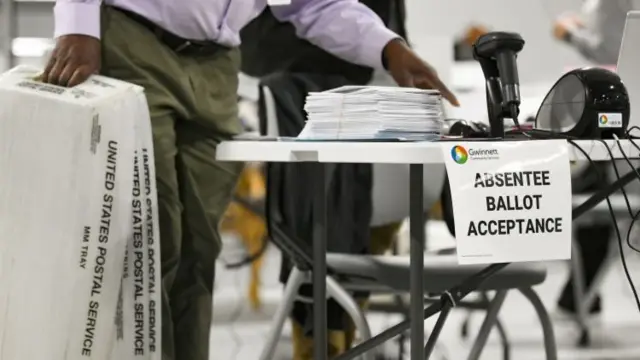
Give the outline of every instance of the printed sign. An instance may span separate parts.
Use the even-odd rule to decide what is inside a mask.
[[[441,146],[450,183],[454,213],[458,260],[460,264],[480,264],[569,259],[571,254],[572,212],[570,167],[567,146],[564,140],[543,141],[489,142],[442,142]]]
[[[598,126],[601,128],[622,128],[623,124],[622,117],[622,113],[598,113]]]

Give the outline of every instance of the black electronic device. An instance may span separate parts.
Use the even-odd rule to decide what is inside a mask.
[[[472,122],[464,120],[459,120],[452,125],[449,129],[449,135],[456,136],[461,136],[464,138],[486,138],[490,137],[490,128],[485,124],[477,122]]]
[[[486,80],[486,91],[488,111],[492,137],[504,137],[504,118],[512,118],[516,123],[519,112],[520,98],[519,79],[517,65],[517,54],[523,49],[525,42],[519,34],[507,32],[491,32],[479,37],[474,46],[474,57],[480,64]]]
[[[630,104],[627,90],[619,76],[613,72],[602,68],[590,67],[571,71],[561,77],[546,96],[536,116],[536,129],[542,130],[576,138],[591,139],[611,138],[614,134],[621,138],[625,136],[630,116]]]

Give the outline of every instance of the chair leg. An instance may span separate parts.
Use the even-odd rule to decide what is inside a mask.
[[[460,334],[462,339],[465,340],[467,339],[469,335],[469,331],[470,323],[472,315],[472,310],[467,310],[466,313],[465,318],[461,326],[460,330]]]
[[[502,343],[503,351],[503,360],[510,360],[511,351],[510,344],[509,340],[507,336],[506,329],[503,324],[498,318],[496,321],[496,328],[500,337]]]
[[[489,335],[497,320],[498,314],[506,298],[507,291],[498,291],[492,300],[487,310],[487,313],[468,357],[469,360],[478,360],[486,344]]]
[[[510,360],[510,343],[507,334],[506,329],[498,317],[495,324],[497,330],[502,344],[503,350],[503,360]],[[482,297],[483,301],[488,304],[491,304],[491,300],[486,292],[482,292]]]
[[[519,290],[532,304],[540,320],[543,332],[545,351],[547,360],[557,360],[557,349],[554,331],[552,323],[548,313],[545,307],[536,292],[531,288],[521,288]]]
[[[283,300],[280,304],[272,321],[267,341],[260,356],[260,360],[271,360],[273,356],[281,335],[284,324],[288,317],[291,311],[298,294],[298,290],[308,277],[308,274],[302,272],[295,267],[290,274],[284,289]]]
[[[506,330],[502,323],[500,319],[496,319],[495,325],[499,335],[502,344],[503,352],[503,360],[510,360],[510,345]],[[471,318],[473,313],[472,310],[468,310],[464,320],[461,326],[461,337],[464,341],[468,338],[469,334],[469,330]],[[482,292],[482,301],[488,306],[492,303],[486,292]]]
[[[372,337],[369,324],[363,311],[355,300],[336,280],[329,276],[327,276],[327,290],[328,296],[335,300],[345,311],[352,319],[361,337],[362,341],[367,341]],[[373,360],[373,356],[370,352],[363,354],[362,359],[364,360]]]

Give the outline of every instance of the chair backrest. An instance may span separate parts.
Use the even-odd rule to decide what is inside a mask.
[[[260,96],[259,91],[259,79],[248,75],[244,73],[240,72],[238,75],[238,90],[237,92],[238,96],[244,99],[249,100],[254,102],[258,102]]]
[[[274,244],[282,251],[288,261],[301,271],[311,270],[313,266],[312,257],[312,250],[305,242],[292,236],[293,232],[284,226],[280,212],[280,199],[285,196],[280,177],[281,173],[278,168],[278,164],[268,164],[266,167],[267,189],[268,195],[266,199],[264,216],[267,226],[269,237]]]
[[[373,188],[372,192],[373,212],[371,222],[371,226],[379,226],[402,221],[409,217],[409,208],[410,196],[407,184],[409,183],[409,165],[399,164],[374,164],[373,169]],[[429,211],[440,198],[446,174],[444,165],[440,164],[425,164],[423,170],[423,206],[425,213]]]
[[[282,221],[281,208],[280,199],[284,196],[280,176],[281,173],[278,168],[279,164],[266,164],[265,169],[267,195],[263,210],[259,213],[265,220],[267,225],[269,237],[272,243],[282,251],[285,258],[301,271],[307,271],[312,269],[312,252],[305,242],[292,236],[293,232],[286,228]],[[260,86],[259,90],[260,132],[261,136],[278,136],[279,131],[274,98],[270,89],[265,86]],[[260,209],[254,209],[255,212]]]
[[[275,102],[273,94],[269,88],[263,85],[260,89],[264,103],[265,115],[266,122],[265,126],[261,129],[261,133],[266,136],[275,137],[279,136],[279,127],[277,119],[277,115]]]

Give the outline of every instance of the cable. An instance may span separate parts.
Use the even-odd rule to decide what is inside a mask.
[[[612,220],[618,242],[621,260],[626,277],[635,299],[639,312],[640,310],[640,298],[630,274],[624,253],[622,237],[618,224],[609,196],[607,196],[606,200]],[[548,131],[535,129],[537,130],[521,131],[521,134],[531,139],[535,137],[534,135],[545,135],[546,138],[565,139],[582,153],[589,162],[591,166],[596,173],[600,183],[603,183],[604,179],[594,162],[584,149],[583,149],[573,140],[579,140],[577,138]],[[636,220],[640,219],[640,210],[634,215],[627,196],[623,186],[621,190],[627,206],[630,215],[633,219],[627,232],[626,244],[634,251],[639,252],[631,243],[630,236],[632,227]],[[615,163],[615,159],[609,146],[605,141],[601,140],[608,152],[618,180],[621,179]],[[625,158],[628,159],[622,148],[618,140],[618,147]],[[628,134],[632,130],[640,130],[640,127],[634,126],[628,130]],[[640,151],[640,147],[631,139],[629,139],[634,146]],[[640,176],[634,166],[632,166],[639,180]]]
[[[519,110],[519,105],[517,104],[511,104],[509,108],[509,110],[512,116],[512,122],[513,120],[515,126],[519,131],[523,131],[520,125],[518,120]]]
[[[633,126],[629,128],[626,133],[628,137],[633,137],[630,134],[632,130],[636,130],[640,131],[640,127],[636,126]],[[638,138],[636,137],[635,137],[633,138]]]
[[[612,220],[618,241],[619,248],[621,260],[623,267],[624,271],[630,287],[632,291],[639,311],[640,311],[640,299],[630,274],[627,263],[624,253],[622,238],[611,202],[607,194],[606,200]],[[578,145],[574,140],[568,139],[567,141],[581,152],[589,162],[594,171],[596,172],[601,183],[602,183],[604,178],[597,167],[594,162],[584,149]]]
[[[631,242],[631,232],[633,227],[635,223],[640,217],[640,209],[634,214],[632,210],[628,200],[625,193],[625,199],[629,208],[630,216],[633,217],[628,229],[626,241],[628,246],[633,250],[640,253],[640,249],[636,248]],[[621,143],[619,138],[614,134],[613,135],[614,139],[616,142],[621,153],[625,160],[632,170],[636,175],[636,176],[640,181],[640,174],[636,168],[631,162],[624,150]],[[633,140],[629,139],[630,142],[640,150]],[[621,189],[624,190],[624,187]]]
[[[625,272],[627,278],[634,294],[639,309],[640,311],[640,303],[637,292],[634,285],[629,273],[624,254],[622,246],[622,241],[620,231],[617,224],[618,224],[610,200],[608,195],[606,199],[609,210],[614,226],[618,240],[619,246],[621,253],[621,258]],[[593,161],[587,153],[576,143],[572,140],[568,140],[571,144],[579,150],[587,159],[594,170],[596,172],[601,183],[603,182],[603,177]],[[605,142],[605,146],[610,153],[610,156],[612,156],[610,149]],[[612,159],[613,162],[613,156]]]
[[[631,242],[631,233],[633,226],[635,222],[640,216],[640,210],[634,214],[629,201],[628,196],[623,186],[620,190],[621,190],[630,216],[632,220],[628,228],[627,233],[626,242],[629,248],[636,252],[640,253],[640,249],[635,248]],[[640,181],[640,174],[637,170],[635,166],[631,163],[623,149],[618,137],[614,133],[613,135],[615,140],[621,153],[634,173],[636,174],[636,178]],[[620,175],[618,171],[616,163],[612,151],[607,143],[603,140],[598,140],[601,141],[607,150],[612,161],[612,165],[615,173],[618,180],[620,179]]]
[[[631,241],[631,235],[634,224],[640,216],[640,210],[634,215],[629,202],[624,186],[620,188],[623,195],[631,218],[632,218],[627,230],[626,239],[627,246],[635,252],[639,252],[637,248],[634,247]],[[615,134],[612,134],[620,152],[623,156],[631,168],[637,179],[640,179],[640,175],[628,158],[618,138]],[[619,249],[625,272],[633,291],[633,282],[627,268],[624,253],[621,244],[620,234],[618,232],[618,237]],[[612,160],[612,164],[618,180],[620,178],[615,159],[609,146],[604,140],[600,140],[606,147]],[[637,302],[637,295],[634,290],[634,294]],[[617,221],[616,223],[615,222],[617,228]]]
[[[263,241],[260,249],[253,254],[250,254],[246,256],[241,260],[235,263],[225,263],[225,268],[231,270],[236,270],[245,266],[248,266],[252,264],[257,260],[263,256],[269,244],[269,238],[264,236]]]
[[[608,144],[604,140],[600,139],[599,141],[604,145],[608,152],[610,157],[611,161],[616,177],[616,179],[620,180],[620,174],[617,167],[613,153],[611,149]],[[623,195],[629,214],[633,218],[634,214],[629,201],[625,190],[623,185],[620,189]],[[621,143],[617,142],[621,152],[622,152]],[[638,175],[636,170],[637,177],[640,181],[640,175]]]

